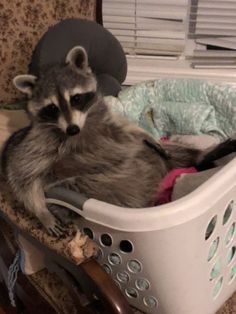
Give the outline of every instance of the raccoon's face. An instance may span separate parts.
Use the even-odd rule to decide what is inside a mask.
[[[38,78],[31,75],[20,75],[14,78],[13,83],[19,90],[27,94],[29,98],[28,107],[28,111],[33,121],[57,127],[64,131],[67,135],[72,136],[78,134],[85,124],[88,109],[97,100],[97,85],[96,80],[89,67],[85,50],[81,47],[74,47],[67,55],[64,64],[49,67],[43,71]]]

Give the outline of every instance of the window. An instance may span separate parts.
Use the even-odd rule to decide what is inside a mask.
[[[185,43],[185,28],[188,4],[188,0],[122,0],[118,1],[110,0],[103,0],[103,16],[104,26],[110,30],[119,40],[122,44],[126,53],[128,54],[135,55],[179,55],[184,51]]]
[[[192,61],[193,66],[199,68],[208,67],[236,68],[236,0],[191,0],[190,3],[189,28],[188,38],[194,42],[194,49],[188,52],[188,56]]]
[[[169,76],[174,77],[204,77],[215,80],[218,79],[236,83],[236,0],[115,0],[103,0],[103,19],[104,27],[108,28],[117,38],[121,43],[127,55],[128,65],[128,73],[126,84],[133,84],[139,81]]]

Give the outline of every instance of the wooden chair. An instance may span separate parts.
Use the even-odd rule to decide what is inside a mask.
[[[119,289],[110,277],[96,261],[93,257],[84,261],[78,266],[36,239],[29,233],[25,232],[14,223],[16,222],[9,221],[9,217],[1,214],[0,227],[0,277],[3,285],[7,286],[7,278],[8,270],[13,260],[18,248],[13,232],[19,232],[44,253],[46,258],[46,267],[43,271],[48,273],[47,278],[47,285],[53,285],[52,281],[60,286],[68,296],[71,307],[75,313],[93,314],[91,313],[129,314],[133,313],[127,302]],[[12,313],[17,313],[23,310],[27,313],[68,313],[63,311],[63,304],[56,306],[53,298],[58,296],[49,296],[52,291],[49,294],[43,290],[42,284],[37,281],[37,275],[32,275],[28,276],[19,272],[16,285],[15,293],[17,308],[11,309]]]

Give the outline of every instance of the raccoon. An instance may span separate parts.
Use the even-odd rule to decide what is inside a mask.
[[[6,143],[2,156],[2,169],[8,183],[17,199],[24,204],[25,208],[33,213],[51,234],[58,236],[63,235],[64,229],[62,225],[48,209],[45,200],[45,192],[54,185],[63,184],[90,197],[124,207],[146,207],[150,206],[162,179],[173,168],[197,165],[204,168],[214,166],[213,161],[222,152],[222,148],[205,152],[178,144],[166,144],[157,142],[154,138],[142,129],[122,117],[114,116],[98,91],[96,79],[89,66],[86,51],[81,47],[75,47],[68,52],[64,62],[44,68],[38,77],[30,75],[20,75],[14,78],[14,85],[22,92],[28,96],[27,111],[31,122],[29,126],[13,134]],[[235,151],[235,141],[224,145]]]

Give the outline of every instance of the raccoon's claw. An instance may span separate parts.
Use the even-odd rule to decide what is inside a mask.
[[[66,237],[67,233],[67,231],[65,227],[58,221],[56,221],[55,225],[48,227],[47,228],[48,231],[51,236],[54,236],[62,238],[62,237]]]
[[[67,231],[65,226],[63,226],[63,224],[52,215],[47,215],[47,219],[43,221],[42,222],[45,227],[50,235],[58,237],[64,237],[67,235]]]

